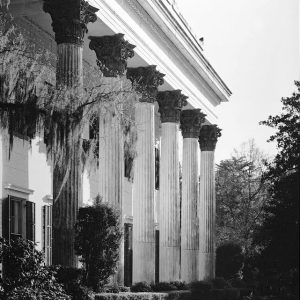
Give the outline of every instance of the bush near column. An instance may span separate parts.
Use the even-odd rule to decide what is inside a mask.
[[[219,246],[216,251],[216,274],[218,277],[222,277],[227,280],[235,278],[239,276],[239,272],[242,270],[244,261],[244,257],[242,249],[239,245],[232,242],[227,242],[229,243],[223,243],[225,244]]]
[[[64,290],[62,285],[58,283],[55,277],[56,273],[56,268],[52,268],[44,266],[43,253],[35,249],[35,245],[33,242],[20,238],[12,239],[10,242],[0,237],[0,263],[3,263],[4,272],[3,276],[0,280],[0,299],[15,300],[34,300],[38,299],[49,300],[55,299],[64,300],[69,300],[71,299]]]
[[[122,234],[118,211],[106,203],[102,202],[99,196],[95,200],[95,205],[83,207],[79,209],[77,221],[75,225],[75,230],[76,234],[75,239],[75,248],[77,255],[81,256],[81,261],[84,267],[84,278],[83,282],[89,287],[93,289],[95,292],[99,292],[101,288],[108,282],[109,277],[115,273],[117,264],[119,257],[119,251]]]

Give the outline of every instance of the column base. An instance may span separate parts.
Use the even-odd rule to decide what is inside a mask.
[[[147,242],[134,242],[133,245],[133,283],[143,281],[150,283],[155,281],[155,243]]]
[[[199,250],[192,250],[182,249],[181,258],[181,280],[187,282],[187,283],[198,280],[198,264]]]
[[[173,281],[179,281],[180,277],[180,248],[179,246],[177,247],[160,247],[159,252],[159,280],[160,282],[164,281],[168,282]]]
[[[198,280],[209,280],[215,278],[215,254],[212,252],[208,253],[199,253],[199,271]]]

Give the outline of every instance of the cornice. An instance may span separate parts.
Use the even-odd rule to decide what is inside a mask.
[[[175,89],[181,89],[189,98],[189,102],[192,107],[201,109],[207,116],[207,120],[211,123],[215,123],[217,119],[215,112],[215,106],[222,101],[226,101],[227,98],[217,85],[208,80],[204,79],[196,68],[202,68],[199,64],[199,62],[191,63],[182,50],[184,46],[176,45],[170,40],[169,35],[173,36],[173,33],[166,34],[157,24],[139,2],[138,0],[129,0],[120,2],[116,0],[90,0],[91,4],[101,9],[97,14],[101,20],[115,32],[123,32],[129,41],[137,46],[135,50],[137,55],[150,65],[154,64],[158,66],[160,72],[167,74],[165,80],[169,85]],[[207,68],[203,67],[203,72],[207,72]],[[150,0],[144,1],[149,4]],[[168,51],[172,48],[172,52]],[[223,100],[219,97],[223,96]]]

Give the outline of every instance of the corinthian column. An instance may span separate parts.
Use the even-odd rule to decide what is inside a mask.
[[[204,121],[205,115],[200,112],[200,109],[188,109],[181,112],[181,127],[183,138],[183,149],[182,172],[182,186],[181,225],[181,279],[189,283],[198,279],[198,268],[199,246],[199,220],[197,210],[199,206],[198,199],[199,158],[200,155],[199,150],[198,139],[200,132],[201,125]]]
[[[80,97],[82,90],[82,57],[83,41],[84,35],[87,31],[87,23],[96,21],[95,8],[89,5],[86,1],[78,0],[44,0],[43,8],[45,12],[50,13],[52,20],[52,25],[57,45],[57,56],[56,83],[57,89],[68,89],[74,94],[74,105],[76,105],[76,100]],[[55,167],[53,172],[53,195],[56,200],[53,205],[53,264],[77,267],[77,259],[74,249],[74,226],[76,221],[78,208],[82,198],[81,187],[82,186],[81,179],[82,173],[79,154],[80,152],[81,142],[79,141],[74,143],[74,148],[69,150],[72,154],[71,163],[68,169]],[[67,180],[63,186],[64,177],[67,172]]]
[[[121,226],[123,226],[123,208],[122,189],[124,173],[124,150],[123,131],[120,120],[121,112],[117,110],[116,106],[112,98],[111,101],[107,103],[105,107],[100,108],[99,125],[99,192],[105,202],[109,203],[119,211],[121,218]],[[89,47],[96,52],[97,60],[97,64],[105,77],[111,77],[110,84],[115,85],[119,84],[120,78],[115,78],[123,75],[127,67],[127,59],[133,57],[133,53],[134,46],[125,41],[123,33],[110,36],[90,36],[89,38],[91,41]],[[124,256],[123,251],[124,246],[122,240],[120,248],[120,255],[117,274],[113,280],[118,282],[119,284],[123,284],[124,278]]]
[[[217,140],[221,135],[221,130],[215,125],[205,125],[201,127],[199,139],[201,154],[200,181],[200,205],[198,210],[200,222],[199,227],[200,227],[199,236],[200,239],[199,244],[199,280],[211,279],[215,277],[215,218],[216,209],[215,188],[214,156],[214,151],[216,146]]]
[[[159,223],[160,236],[159,247],[159,281],[175,281],[179,280],[180,274],[180,200],[179,177],[179,151],[178,146],[180,113],[183,106],[187,104],[186,100],[186,96],[182,95],[179,89],[174,91],[169,91],[159,92],[157,98],[162,125],[161,132],[161,148],[160,171],[160,182]]]
[[[156,100],[157,86],[163,83],[163,75],[157,71],[155,66],[148,66],[150,67],[128,68],[127,73],[127,77],[132,81],[133,85],[140,97],[135,109],[135,121],[137,129],[137,137],[136,148],[137,156],[134,162],[133,202],[133,282],[144,281],[149,282],[154,282],[155,278],[155,250],[154,205],[155,179],[155,152],[154,143],[155,139],[154,128],[154,101]]]

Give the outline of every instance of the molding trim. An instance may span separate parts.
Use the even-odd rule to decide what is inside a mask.
[[[35,193],[34,192],[34,190],[18,186],[17,186],[9,183],[5,185],[4,188],[8,190],[14,191],[25,194],[27,195]]]
[[[175,89],[181,89],[189,98],[189,103],[195,108],[200,108],[206,115],[210,123],[215,123],[217,119],[214,107],[224,101],[228,101],[228,97],[231,92],[228,89],[228,94],[220,85],[218,81],[212,74],[212,68],[202,54],[202,58],[206,63],[205,65],[195,54],[193,48],[196,44],[190,45],[183,41],[183,35],[179,32],[174,32],[175,27],[170,22],[167,17],[161,12],[162,8],[156,8],[159,4],[151,0],[143,0],[143,2],[138,0],[127,0],[120,3],[116,0],[90,0],[91,4],[99,8],[99,12],[97,14],[102,21],[115,32],[123,32],[128,40],[137,46],[135,52],[147,63],[151,65],[153,64],[158,66],[159,71],[166,74],[165,80],[169,85]],[[185,32],[186,28],[180,28]],[[197,50],[201,53],[200,49]]]

